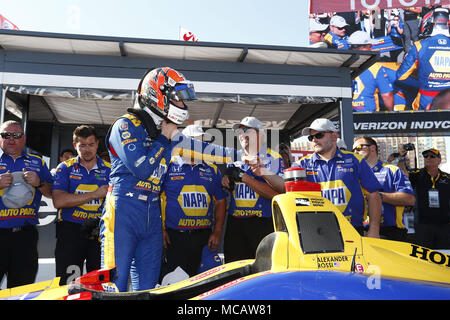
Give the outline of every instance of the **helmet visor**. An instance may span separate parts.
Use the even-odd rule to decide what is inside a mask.
[[[179,83],[175,85],[174,90],[175,94],[178,98],[178,99],[182,101],[186,101],[195,100],[196,99],[194,87],[193,83],[189,82],[185,82],[183,83]]]

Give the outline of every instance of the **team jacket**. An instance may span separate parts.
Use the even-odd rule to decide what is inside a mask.
[[[229,207],[227,213],[232,216],[238,218],[262,217],[267,218],[272,217],[271,200],[261,196],[246,184],[242,182],[236,182],[233,190],[231,193],[231,197]],[[267,152],[263,152],[259,153],[260,159],[267,169],[273,173],[282,177],[283,175],[284,165],[281,155],[267,148]],[[253,173],[249,165],[241,161],[235,161],[234,165],[241,168],[245,173],[259,181],[266,183],[262,177],[256,176]]]
[[[382,187],[382,191],[388,193],[399,192],[415,195],[410,182],[404,173],[397,166],[386,164],[379,160],[376,165],[372,169],[375,175]],[[399,228],[405,228],[403,221],[404,206],[396,206],[386,203],[382,203],[382,219],[380,225],[383,226],[395,226]]]
[[[53,186],[53,190],[61,190],[71,194],[78,194],[95,191],[100,187],[109,183],[109,177],[111,170],[111,165],[97,156],[97,164],[89,172],[79,161],[78,156],[60,163],[56,169]],[[86,219],[99,217],[101,216],[104,199],[96,199],[82,205],[70,208],[62,208],[58,210],[58,221],[62,220],[77,223],[83,223]]]
[[[450,88],[450,38],[444,35],[438,34],[437,35],[415,42],[409,51],[397,72],[397,77],[400,82],[409,77],[413,72],[417,70],[420,89],[417,97],[413,104],[414,110],[425,109],[427,106],[440,91]]]
[[[326,43],[332,48],[339,49],[349,49],[348,40],[348,36],[340,37],[330,31],[324,37]]]
[[[394,91],[385,69],[380,63],[375,63],[353,80],[353,95],[352,106],[354,111],[359,112],[371,112],[379,110],[379,103],[377,95],[378,93],[383,94]]]
[[[381,190],[381,186],[371,169],[364,158],[354,153],[337,149],[335,156],[328,161],[324,161],[315,153],[302,158],[296,162],[293,166],[301,167],[305,168],[307,176],[307,181],[319,183],[321,187],[322,196],[330,200],[347,218],[353,226],[357,227],[362,226],[365,216],[365,201],[363,192],[373,192]]]
[[[165,220],[165,227],[173,229],[191,229],[210,228],[213,226],[214,212],[214,204],[216,200],[220,200],[226,198],[226,193],[222,188],[221,182],[222,178],[221,174],[217,167],[213,164],[201,162],[202,163],[191,165],[186,163],[179,157],[175,157],[170,165],[162,185],[161,202],[162,215]]]
[[[33,199],[26,205],[22,208],[13,209],[5,207],[2,201],[0,200],[0,228],[12,228],[30,225],[34,225],[39,224],[38,215],[42,194],[37,187],[35,189]],[[28,171],[32,171],[36,172],[40,179],[49,183],[53,183],[53,179],[45,162],[41,157],[30,153],[23,152],[21,156],[14,161],[12,157],[0,150],[0,174],[6,173],[9,169],[10,172],[23,171],[23,167]],[[3,196],[4,190],[0,190],[0,198]]]

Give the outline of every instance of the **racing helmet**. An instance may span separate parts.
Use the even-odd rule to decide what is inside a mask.
[[[449,12],[447,8],[437,8],[425,15],[422,20],[419,37],[421,39],[438,34],[442,34],[448,36],[449,36]]]
[[[183,102],[196,99],[193,83],[189,81],[179,72],[169,67],[160,67],[147,72],[141,80],[138,87],[137,94],[138,105],[143,109],[147,108],[161,118],[168,120],[176,124],[182,124],[189,116],[187,105]],[[183,108],[173,103],[174,101],[182,102]]]

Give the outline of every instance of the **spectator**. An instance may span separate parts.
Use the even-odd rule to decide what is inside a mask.
[[[56,247],[55,252],[56,276],[60,278],[60,285],[65,285],[83,272],[84,262],[88,272],[100,269],[100,247],[98,231],[98,223],[102,213],[104,199],[108,189],[109,176],[111,171],[109,163],[102,160],[97,154],[99,140],[95,128],[91,126],[81,125],[73,131],[73,145],[79,156],[62,162],[58,166],[55,174],[52,194],[54,206],[58,209],[58,220],[56,226]]]
[[[282,158],[279,154],[267,148],[265,132],[261,122],[253,117],[245,117],[239,124],[235,124],[233,128],[245,153],[240,160],[228,166],[222,181],[223,187],[230,189],[230,201],[224,243],[224,254],[226,263],[238,260],[254,258],[257,247],[262,239],[273,231],[271,201],[274,196],[285,191],[282,177],[284,167]]]
[[[373,38],[374,28],[375,21],[374,20],[375,11],[373,10],[365,10],[361,11],[360,19],[361,27],[361,31],[362,31],[366,32],[369,38]]]
[[[390,240],[403,241],[407,241],[407,230],[403,222],[403,213],[406,206],[413,206],[415,202],[414,192],[409,181],[401,169],[396,166],[383,163],[378,156],[378,146],[376,142],[373,138],[366,136],[356,137],[353,146],[353,152],[354,152],[364,157],[374,173],[382,187],[382,191],[379,192],[382,200],[382,217],[380,225],[380,236]]]
[[[349,36],[346,36],[346,32],[345,27],[348,25],[343,17],[336,15],[330,19],[330,31],[326,34],[324,38],[326,43],[332,48],[339,49],[348,49],[349,47],[347,41]]]
[[[62,150],[59,157],[59,161],[58,164],[67,160],[71,158],[76,156],[74,151],[70,149],[66,149]],[[54,176],[56,172],[56,168],[52,168],[51,171],[52,176]]]
[[[387,34],[391,37],[392,41],[396,46],[401,47],[401,48],[397,50],[391,51],[390,52],[391,61],[396,62],[398,57],[403,50],[403,43],[404,25],[402,20],[400,16],[398,15],[395,15],[391,16],[388,22],[387,30]]]
[[[378,90],[387,109],[392,111],[394,107],[394,101],[393,88],[390,82],[384,67],[379,63],[377,62],[370,67],[353,80],[353,98],[352,102],[353,110],[357,112],[369,112],[378,111],[378,100],[376,94]],[[364,31],[357,31],[350,36],[348,41],[351,48],[364,51],[371,51],[372,41]]]
[[[450,88],[450,83],[448,80],[448,65],[446,62],[450,53],[450,41],[448,27],[449,14],[448,9],[442,8],[436,8],[433,14],[433,23],[431,36],[414,43],[397,72],[397,77],[399,81],[405,80],[417,70],[419,85],[419,92],[412,105],[414,110],[423,110],[427,109],[436,95],[441,91]]]
[[[322,24],[318,22],[314,19],[310,19],[309,24],[309,37],[310,43],[309,47],[323,48],[327,48],[328,46],[324,39],[324,37],[326,33],[325,31],[328,27],[328,25]]]
[[[364,233],[363,222],[365,219],[365,200],[363,192],[363,187],[368,193],[366,196],[368,203],[368,211],[370,219],[370,225],[366,236],[377,238],[379,237],[379,229],[381,214],[381,201],[378,190],[381,190],[381,186],[371,169],[364,158],[351,152],[339,150],[336,145],[337,137],[337,131],[331,120],[320,118],[313,121],[311,125],[302,130],[302,135],[307,135],[309,141],[313,142],[314,153],[298,160],[294,165],[305,168],[307,175],[307,181],[320,183],[322,191],[322,196],[330,200],[349,221],[362,236]]]
[[[0,263],[0,280],[7,274],[7,288],[34,283],[38,268],[38,253],[37,249],[38,237],[38,232],[35,226],[39,223],[38,215],[42,194],[51,198],[51,189],[52,177],[43,159],[36,155],[24,151],[26,136],[20,123],[13,121],[6,121],[0,127],[0,146],[1,150],[0,159]]]
[[[144,75],[138,87],[136,100],[133,109],[127,109],[127,113],[114,122],[106,137],[106,146],[109,151],[112,165],[111,178],[112,189],[107,196],[100,227],[102,246],[102,268],[112,268],[116,266],[118,276],[114,283],[120,291],[126,291],[130,272],[134,290],[149,290],[157,284],[160,272],[163,245],[159,198],[161,184],[168,167],[173,146],[170,141],[177,133],[177,126],[187,119],[188,113],[185,101],[196,99],[193,85],[181,73],[167,66],[151,70]]]
[[[204,162],[194,163],[193,159],[177,156],[172,159],[161,187],[161,208],[163,220],[163,236],[165,251],[161,272],[161,280],[167,274],[180,267],[191,277],[197,274],[201,261],[203,248],[207,245],[211,252],[215,252],[218,248],[222,238],[222,230],[225,218],[226,202],[226,194],[221,185],[222,176],[216,165]],[[205,134],[199,125],[190,125],[181,132],[186,136],[201,140]]]
[[[450,249],[450,206],[449,202],[450,188],[450,175],[440,170],[439,165],[441,162],[441,155],[439,150],[431,148],[422,152],[424,159],[424,168],[408,171],[410,181],[416,193],[417,199],[417,219],[415,222],[415,242],[420,245],[433,249]]]

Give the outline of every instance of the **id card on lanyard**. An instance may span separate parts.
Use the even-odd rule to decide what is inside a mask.
[[[432,176],[431,178],[432,184],[432,190],[431,188],[428,192],[429,200],[429,207],[432,208],[438,208],[440,207],[439,202],[439,193],[437,189],[435,189],[435,184],[439,178],[440,176],[440,172],[436,177],[434,180]]]

